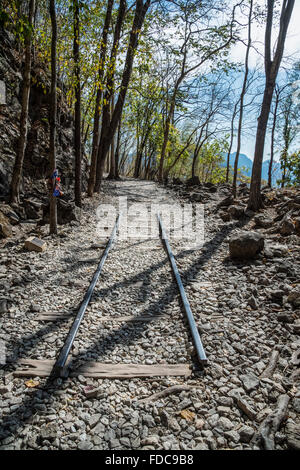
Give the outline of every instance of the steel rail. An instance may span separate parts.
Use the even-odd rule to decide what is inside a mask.
[[[93,276],[92,280],[81,304],[75,319],[70,329],[64,344],[55,363],[50,376],[57,377],[66,377],[67,373],[66,362],[81,322],[88,306],[96,284],[98,280],[107,257],[110,250],[115,240],[117,232],[119,225],[121,213],[117,218],[112,232],[109,240],[107,244],[98,266]]]
[[[180,293],[181,297],[188,321],[194,344],[197,354],[200,365],[203,366],[207,365],[207,359],[205,351],[201,341],[197,326],[187,298],[177,266],[175,260],[174,256],[170,247],[162,221],[162,220],[159,214],[157,214],[158,222],[159,222],[160,234],[167,251],[168,255],[176,280]]]

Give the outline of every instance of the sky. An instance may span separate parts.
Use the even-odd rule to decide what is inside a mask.
[[[299,27],[300,13],[300,0],[296,0],[294,8],[289,26],[286,40],[282,65],[289,67],[290,62],[287,58],[296,58],[300,59],[300,31]],[[253,23],[252,28],[252,36],[253,44],[258,51],[252,50],[249,59],[249,64],[250,68],[254,68],[257,65],[263,66],[263,48],[265,29],[264,25],[259,27]],[[251,135],[243,136],[241,148],[241,153],[246,154],[249,158],[253,159],[255,144],[255,132]],[[231,60],[239,62],[244,62],[245,54],[245,46],[241,43],[239,43],[232,47],[230,56]],[[264,160],[268,159],[270,146],[269,138],[267,136],[265,147]],[[274,46],[274,40],[277,36],[278,29],[273,28],[272,37]],[[265,0],[256,0],[255,3],[261,6],[265,6]],[[245,18],[240,19],[245,23]],[[235,148],[236,142],[234,142],[233,149]],[[246,40],[246,30],[244,38]],[[274,157],[278,160],[278,155]]]

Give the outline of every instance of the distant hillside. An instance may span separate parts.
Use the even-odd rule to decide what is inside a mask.
[[[238,166],[240,169],[244,166],[243,173],[246,176],[251,177],[253,162],[248,156],[244,154],[240,154],[239,159],[239,164]],[[273,166],[272,185],[276,185],[276,181],[281,178],[281,171],[279,162],[274,162]],[[264,160],[262,167],[262,179],[268,181],[268,174],[269,164],[270,160]],[[233,167],[236,153],[235,151],[234,153],[230,154],[230,166]],[[224,154],[224,161],[222,165],[224,168],[226,165],[226,161],[227,155]]]

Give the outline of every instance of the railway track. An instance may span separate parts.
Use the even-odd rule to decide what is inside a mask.
[[[168,287],[162,299],[162,306],[167,305],[166,309],[161,308],[159,301],[155,303],[155,308],[146,308],[144,314],[120,315],[110,309],[110,315],[103,315],[103,308],[98,307],[99,297],[105,301],[106,296],[113,296],[113,291],[104,287],[104,296],[94,291],[101,277],[106,278],[108,273],[104,271],[105,263],[116,242],[121,215],[119,214],[116,219],[114,226],[99,263],[67,334],[59,353],[55,361],[47,359],[43,360],[25,359],[20,361],[19,366],[14,375],[21,377],[25,376],[46,377],[54,378],[80,374],[88,377],[99,378],[119,378],[165,376],[190,376],[192,369],[192,359],[188,362],[181,360],[175,364],[172,348],[166,347],[173,362],[166,362],[165,357],[157,363],[148,359],[142,364],[140,360],[129,363],[127,358],[124,362],[107,363],[107,353],[105,362],[99,362],[92,360],[103,355],[103,350],[108,353],[113,350],[115,344],[120,343],[120,336],[124,336],[122,343],[128,337],[130,343],[134,343],[146,332],[148,323],[158,323],[158,332],[164,329],[163,322],[174,322],[174,338],[167,338],[170,343],[179,342],[178,334],[185,333],[185,343],[189,345],[192,338],[198,364],[202,369],[207,363],[207,358],[181,279],[166,233],[161,216],[157,214],[160,238],[160,246],[144,247],[157,253],[164,246],[176,284],[171,279],[172,287],[168,296]],[[101,340],[101,336],[95,339],[93,344],[79,350],[76,359],[72,353],[75,341],[84,342],[84,332],[88,329],[95,331],[103,330],[104,324],[110,330],[108,335]],[[153,252],[150,261],[150,266],[146,268],[147,286],[151,288],[151,269],[158,270],[165,266],[165,261],[157,260],[153,268]],[[39,315],[39,321],[54,321],[70,319],[68,314],[59,314],[51,313]],[[178,292],[181,299],[181,306],[177,310],[176,314],[170,313],[166,300],[171,299],[178,302]],[[141,288],[145,283],[139,280],[139,273],[134,277],[135,285]],[[97,315],[87,310],[92,306],[97,308]],[[121,284],[126,284],[126,279],[122,279]],[[158,342],[154,340],[153,349]],[[120,246],[120,251],[126,248]],[[83,322],[86,323],[80,328]],[[185,328],[180,330],[181,326]]]

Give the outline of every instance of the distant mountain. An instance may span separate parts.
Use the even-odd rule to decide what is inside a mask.
[[[273,162],[272,175],[272,185],[275,186],[276,186],[277,182],[277,180],[281,180],[282,176],[282,174],[281,167],[279,162]],[[268,176],[269,166],[270,160],[265,160],[267,161],[263,161],[262,168],[262,178],[267,181],[268,180]]]
[[[251,159],[246,155],[241,153],[239,157],[239,161],[238,168],[243,169],[242,173],[246,176],[251,177],[253,163]],[[281,179],[281,175],[282,175],[279,161],[273,163],[272,181],[272,185],[276,185],[277,180]],[[270,160],[264,160],[262,166],[262,179],[268,182],[268,176],[269,164]],[[235,151],[234,153],[230,154],[230,166],[233,167],[236,153]],[[224,160],[222,164],[223,167],[226,167],[227,162],[226,161],[227,156],[228,155],[224,154]]]

